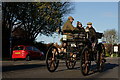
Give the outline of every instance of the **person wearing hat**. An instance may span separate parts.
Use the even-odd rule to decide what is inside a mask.
[[[77,27],[76,28],[81,32],[85,33],[85,29],[82,27],[82,23],[78,21],[77,22]]]
[[[63,34],[67,35],[67,39],[72,37],[70,36],[68,35],[72,33],[70,33],[64,32],[66,31],[70,32],[74,30],[75,28],[72,24],[74,20],[75,19],[71,16],[69,17],[68,18],[68,19],[64,25],[62,29]],[[68,45],[64,42],[62,42],[62,47],[59,51],[63,53],[67,52],[66,51],[66,47]]]
[[[87,25],[87,29],[89,29],[89,38],[93,40],[92,42],[94,42],[94,40],[96,37],[96,31],[93,27],[91,22],[88,22]]]
[[[93,47],[93,51],[95,46],[95,45],[97,41],[97,38],[96,31],[93,27],[91,22],[88,22],[87,25],[86,29],[90,30],[89,31],[89,39],[91,42]]]
[[[72,24],[72,23],[74,20],[75,19],[71,16],[69,16],[68,19],[64,25],[62,29],[63,34],[67,35],[67,39],[72,37],[68,34],[72,34],[70,32],[74,30],[75,28]],[[69,32],[64,32],[67,31]]]
[[[74,20],[74,18],[70,16],[69,18],[68,16],[68,19],[64,25],[62,29],[63,33],[65,30],[69,30],[73,31],[74,29],[74,25],[73,27],[72,23]]]

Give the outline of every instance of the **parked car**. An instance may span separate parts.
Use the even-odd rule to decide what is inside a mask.
[[[38,59],[42,59],[44,57],[44,53],[40,51],[40,50],[33,46],[17,45],[19,46],[16,46],[13,48],[12,59],[15,60],[18,58],[27,59],[25,60],[29,61],[34,58],[36,59],[40,58]]]

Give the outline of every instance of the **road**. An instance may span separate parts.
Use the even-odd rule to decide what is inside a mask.
[[[65,63],[64,61],[61,61],[59,66],[57,70],[55,72],[51,73],[47,70],[46,66],[45,61],[36,60],[28,61],[23,61],[25,60],[19,61],[3,61],[2,64],[2,77],[5,78],[118,78],[119,72],[118,73],[119,69],[118,70],[119,66],[118,60],[120,60],[120,58],[107,58],[107,62],[106,62],[104,71],[102,72],[95,72],[91,71],[88,76],[83,76],[80,72],[79,63],[78,61],[75,67],[75,69],[69,70],[66,68]]]

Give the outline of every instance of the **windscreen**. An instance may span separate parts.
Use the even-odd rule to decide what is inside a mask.
[[[25,48],[22,46],[18,46],[13,49],[14,50],[23,50]]]

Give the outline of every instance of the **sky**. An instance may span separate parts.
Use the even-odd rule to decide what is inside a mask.
[[[74,10],[69,14],[66,16],[65,17],[66,21],[68,19],[66,18],[70,16],[74,17],[73,27],[74,25],[76,28],[77,21],[79,21],[84,25],[82,26],[86,26],[87,22],[91,22],[93,23],[93,27],[95,28],[97,32],[103,32],[108,29],[114,29],[118,30],[118,3],[116,2],[73,2],[72,5],[74,6]],[[37,36],[36,41],[44,41],[46,43],[56,42],[60,43],[59,39],[63,36],[58,37],[56,33],[55,35],[52,36],[55,36],[56,34],[56,38],[44,36],[45,35],[39,36],[38,34],[38,38]]]

